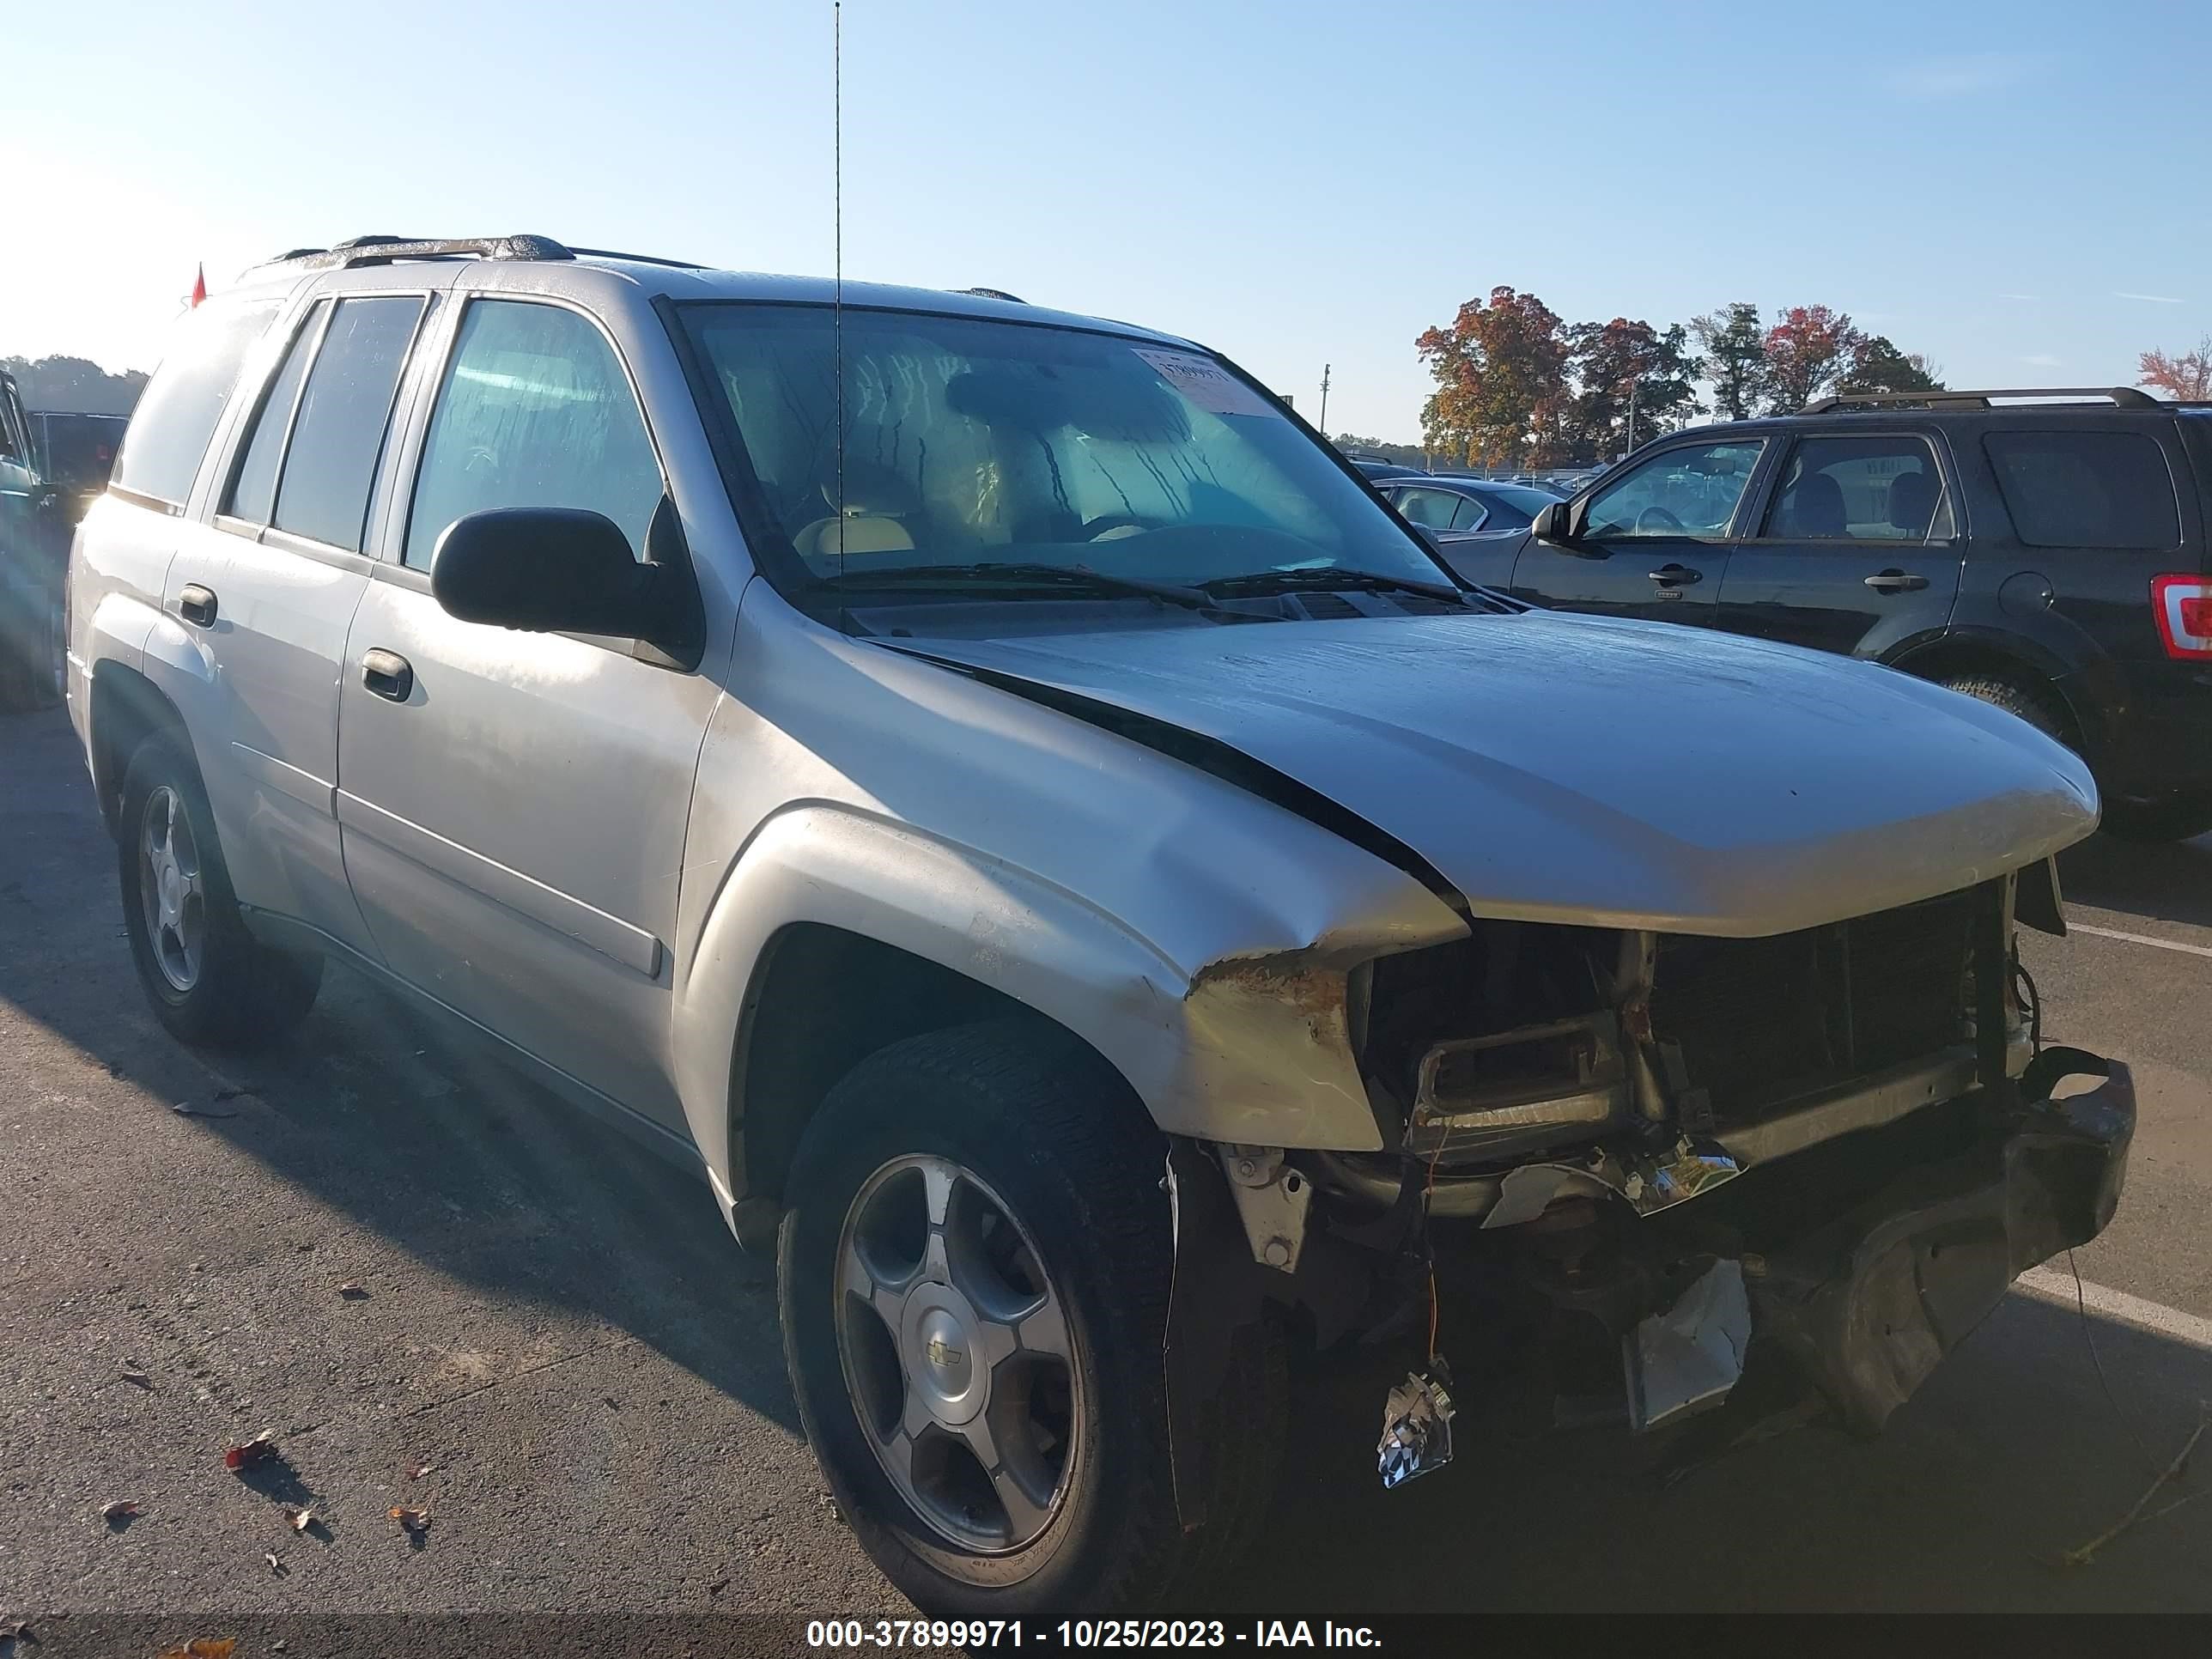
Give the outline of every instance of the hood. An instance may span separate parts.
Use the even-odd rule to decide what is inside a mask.
[[[1953,891],[2038,860],[2092,833],[2098,818],[2097,791],[2080,759],[2008,714],[1876,665],[1687,627],[1533,612],[1049,635],[1015,640],[900,640],[893,648],[983,673],[1012,690],[1087,699],[1225,744],[1365,821],[1439,871],[1477,915],[1741,937],[1788,932]]]

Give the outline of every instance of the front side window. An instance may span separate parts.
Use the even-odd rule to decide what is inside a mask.
[[[1717,538],[1725,535],[1753,471],[1762,447],[1760,441],[1736,441],[1673,449],[1645,461],[1595,494],[1589,503],[1584,535],[1592,539],[1680,537]]]
[[[2010,430],[1987,434],[1984,444],[2021,541],[2033,547],[2166,550],[2178,546],[2181,536],[2173,482],[2160,445],[2142,433],[2122,431],[2038,432]]]
[[[847,307],[842,316],[844,443],[838,443],[837,346],[829,307],[719,303],[686,307],[685,323],[746,451],[769,518],[811,578],[853,585],[900,574],[907,590],[927,595],[937,572],[987,583],[995,566],[1179,584],[1298,581],[1336,568],[1439,585],[1448,579],[1413,538],[1272,401],[1210,356],[1140,338],[1040,324]]]
[[[222,512],[258,525],[268,524],[273,506],[278,471],[301,385],[329,311],[329,301],[318,302],[298,331],[256,414],[242,460],[234,475]]]
[[[1483,492],[1487,511],[1485,526],[1492,530],[1525,529],[1532,524],[1536,514],[1547,506],[1556,505],[1560,498],[1547,491],[1522,485],[1505,484],[1491,486]]]
[[[468,308],[424,445],[407,531],[404,558],[410,567],[428,570],[438,539],[455,520],[472,512],[495,507],[566,507],[597,510],[622,529],[635,556],[643,559],[646,532],[665,488],[636,398],[611,345],[592,322],[565,307],[524,301],[478,300]]]
[[[277,530],[342,549],[358,551],[362,544],[368,506],[400,376],[425,303],[420,296],[379,296],[339,301],[301,390],[270,521]]]
[[[275,316],[276,300],[236,305],[213,302],[197,308],[180,324],[167,354],[136,404],[112,480],[116,486],[178,507],[185,502],[210,441],[236,384],[246,350]]]
[[[1954,533],[1953,515],[1940,471],[1927,441],[1917,436],[1818,436],[1800,441],[1790,455],[1762,533],[1768,538],[1798,540],[1836,539],[1915,542],[1948,539]]]

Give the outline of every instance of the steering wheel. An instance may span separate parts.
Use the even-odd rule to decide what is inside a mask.
[[[1104,540],[1118,539],[1145,533],[1154,526],[1133,514],[1111,513],[1085,521],[1079,527],[1080,539],[1086,544]]]
[[[1644,509],[1638,516],[1635,527],[1638,533],[1648,533],[1656,531],[1686,533],[1686,527],[1675,514],[1665,507],[1655,504]]]

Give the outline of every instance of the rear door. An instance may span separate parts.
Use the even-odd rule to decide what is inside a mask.
[[[673,945],[684,842],[699,750],[719,691],[710,672],[684,672],[628,640],[518,631],[454,619],[433,597],[428,574],[440,534],[465,514],[501,507],[588,507],[615,522],[642,560],[669,486],[623,352],[596,318],[554,300],[496,293],[472,297],[457,315],[420,439],[409,493],[396,498],[381,560],[354,621],[341,689],[338,811],[350,883],[388,966],[417,988],[613,1100],[684,1133],[670,1061]]]
[[[433,268],[422,283],[394,291],[342,292],[319,299],[299,319],[229,454],[218,485],[213,522],[228,556],[182,603],[215,656],[220,722],[210,737],[228,739],[228,813],[254,855],[230,859],[240,902],[294,918],[346,945],[374,954],[344,876],[335,806],[340,680],[348,630],[373,562],[362,550],[402,378],[434,288],[451,281],[452,271]]]
[[[1692,441],[1650,451],[1595,491],[1575,512],[1580,533],[1566,543],[1529,538],[1515,562],[1511,592],[1551,609],[1702,623],[1711,623],[1752,481],[1767,441],[1749,435],[1718,441]]]
[[[1717,625],[1730,631],[1843,653],[1879,657],[1905,641],[1944,628],[1956,598],[1964,558],[1957,484],[1929,434],[1907,430],[1867,432],[1855,430],[1799,435],[1781,457],[1752,534],[1735,546],[1720,590]]]

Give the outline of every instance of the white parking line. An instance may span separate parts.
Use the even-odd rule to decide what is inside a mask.
[[[2212,1321],[2085,1280],[2080,1285],[2081,1306],[2109,1318],[2141,1328],[2206,1350],[2212,1350]],[[2016,1288],[2033,1296],[2074,1308],[2076,1303],[2076,1282],[2072,1273],[2063,1267],[2047,1265],[2028,1269],[2016,1282]]]
[[[2069,921],[2068,924],[2069,932],[2078,932],[2100,937],[2212,958],[2212,947],[2159,939]]]

